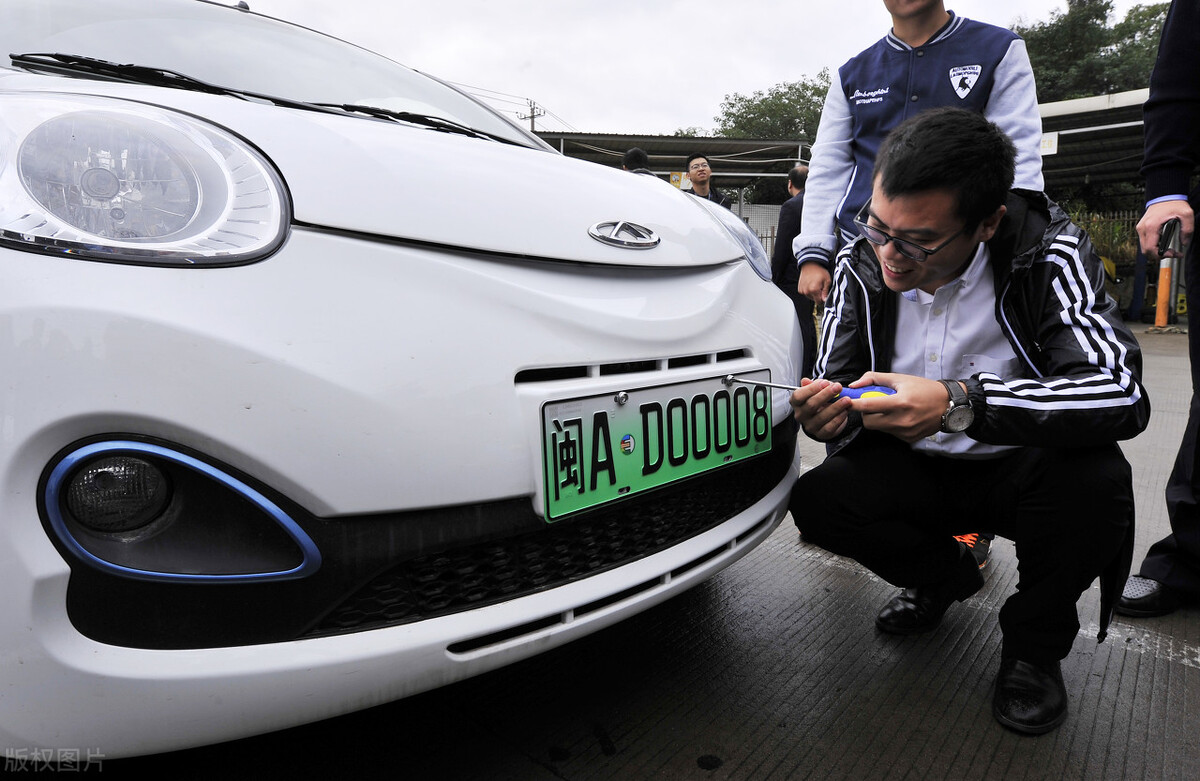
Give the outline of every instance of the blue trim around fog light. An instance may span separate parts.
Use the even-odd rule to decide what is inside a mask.
[[[111,441],[84,446],[65,457],[54,467],[47,480],[45,494],[45,507],[50,524],[60,539],[76,555],[94,567],[138,580],[189,582],[255,582],[298,579],[313,574],[321,565],[320,551],[310,537],[280,508],[259,492],[237,479],[197,459],[156,445],[133,441]],[[81,461],[110,452],[149,454],[179,464],[202,474],[222,484],[260,509],[282,528],[302,552],[302,563],[292,569],[274,572],[227,574],[196,574],[161,572],[124,567],[97,557],[82,546],[71,533],[61,512],[59,500],[68,476]]]

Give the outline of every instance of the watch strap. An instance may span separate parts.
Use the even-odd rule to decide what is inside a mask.
[[[943,414],[939,428],[944,433],[959,433],[965,431],[973,422],[973,411],[970,405],[969,396],[957,380],[939,380],[947,389],[949,396],[949,400],[946,410]]]
[[[951,408],[965,405],[969,403],[968,396],[958,381],[943,379],[939,381],[946,387],[949,394],[950,406]]]

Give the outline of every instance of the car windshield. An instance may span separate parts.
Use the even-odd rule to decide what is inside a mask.
[[[367,106],[439,118],[527,146],[539,143],[497,113],[445,84],[356,46],[307,29],[218,4],[191,0],[38,0],[31,2],[3,1],[0,26],[0,63],[10,66],[9,54],[61,53],[173,71],[214,85],[314,104]]]

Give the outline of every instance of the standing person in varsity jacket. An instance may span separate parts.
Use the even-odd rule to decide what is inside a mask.
[[[1080,630],[1075,603],[1096,577],[1101,576],[1101,641],[1132,561],[1134,511],[1131,469],[1116,443],[1144,430],[1151,410],[1140,380],[1141,350],[1104,288],[1104,270],[1086,234],[1041,193],[1009,190],[1013,180],[1014,144],[993,124],[975,112],[943,108],[921,113],[896,128],[882,143],[870,198],[856,219],[863,235],[840,252],[822,327],[815,380],[803,379],[790,400],[806,435],[830,445],[827,459],[799,477],[792,494],[792,515],[807,541],[856,560],[908,595],[913,609],[900,616],[882,612],[875,623],[887,631],[915,633],[936,629],[949,606],[978,592],[984,580],[966,546],[952,537],[974,528],[990,528],[1014,541],[1020,581],[999,612],[1003,641],[992,712],[1003,726],[1032,735],[1055,729],[1067,716],[1067,698],[1060,667]],[[894,395],[855,399],[839,395],[844,387],[892,387]]]
[[[930,108],[950,106],[978,112],[997,124],[1014,142],[1017,152],[1014,188],[1041,191],[1043,187],[1040,150],[1041,128],[1034,77],[1024,41],[1009,30],[959,17],[946,9],[943,0],[883,0],[894,24],[888,35],[844,64],[837,72],[828,91],[812,153],[801,233],[792,243],[800,267],[798,291],[819,304],[825,301],[831,281],[830,265],[836,250],[859,235],[854,219],[870,195],[874,161],[879,145],[888,132],[906,119]],[[959,537],[970,546],[981,570],[987,565],[992,535],[976,529]],[[882,609],[903,621],[903,612],[915,609],[901,593]]]
[[[921,111],[945,105],[980,112],[1000,127],[1017,145],[1015,188],[1039,191],[1043,189],[1040,148],[1041,128],[1034,77],[1023,39],[1009,30],[959,17],[945,9],[943,0],[883,0],[894,25],[888,35],[844,64],[836,73],[827,94],[813,150],[801,233],[792,246],[801,267],[800,292],[822,303],[829,289],[831,261],[838,248],[858,235],[853,219],[870,195],[874,159],[880,143],[890,130]]]

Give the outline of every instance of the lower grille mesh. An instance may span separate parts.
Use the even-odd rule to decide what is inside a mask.
[[[751,506],[777,484],[790,465],[793,439],[778,428],[772,454],[740,463],[574,518],[547,525],[536,532],[419,557],[393,566],[348,597],[305,636],[312,637],[381,628],[471,609],[551,588],[633,561],[667,548],[715,526]]]

